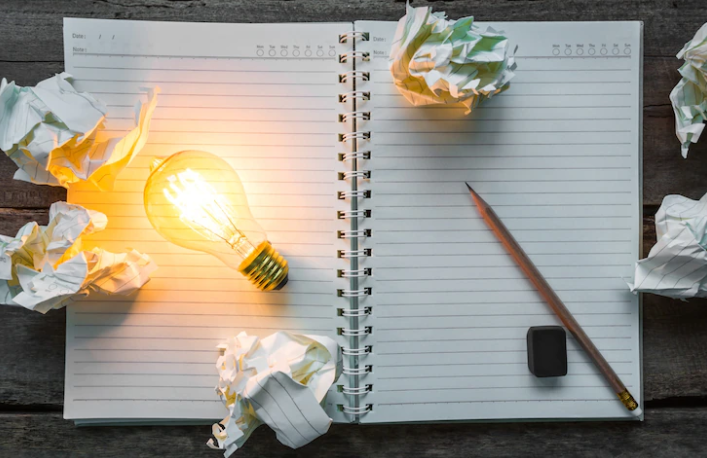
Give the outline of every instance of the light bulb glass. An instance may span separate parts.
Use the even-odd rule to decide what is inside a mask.
[[[279,289],[287,280],[287,263],[270,245],[264,230],[252,216],[241,180],[238,175],[226,161],[210,153],[199,151],[182,151],[162,160],[156,160],[144,190],[144,205],[150,224],[168,241],[185,248],[213,254],[228,266],[241,272],[261,289]]]

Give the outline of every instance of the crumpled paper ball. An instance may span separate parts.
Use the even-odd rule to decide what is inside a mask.
[[[685,60],[679,71],[682,76],[681,80],[670,93],[670,99],[674,110],[676,122],[676,134],[681,143],[681,149],[683,157],[687,157],[690,144],[697,142],[704,128],[704,123],[707,118],[707,24],[704,24],[693,37],[676,56]]]
[[[0,304],[22,306],[42,313],[65,306],[71,301],[92,291],[108,294],[128,295],[143,286],[149,279],[149,275],[157,267],[150,257],[133,250],[127,253],[116,254],[97,248],[83,252],[81,238],[86,235],[103,230],[107,223],[107,217],[102,213],[64,202],[57,202],[50,207],[49,216],[50,220],[48,226],[39,226],[36,222],[28,223],[20,229],[15,237],[0,236]]]
[[[125,136],[98,141],[97,136],[103,130],[107,107],[88,93],[76,91],[71,83],[72,77],[67,73],[62,73],[41,82],[35,87],[21,87],[3,79],[0,85],[0,146],[19,168],[15,174],[14,179],[40,184],[66,187],[80,181],[89,181],[102,191],[112,189],[117,176],[143,147],[148,137],[151,117],[156,105],[159,88],[148,91],[148,104],[138,103],[135,109],[135,119],[137,126]]]
[[[473,23],[473,16],[455,20],[448,20],[443,12],[432,13],[429,7],[414,8],[407,4],[406,15],[399,21],[389,58],[391,72],[397,89],[412,105],[448,104],[460,102],[467,107],[467,115],[482,102],[507,89],[510,81],[514,76],[515,63],[512,53],[509,57],[509,41],[502,33],[489,27],[483,30]]]
[[[632,292],[646,292],[673,298],[685,299],[695,297],[707,297],[707,193],[698,202],[680,195],[669,195],[665,197],[655,217],[657,242],[645,259],[639,261],[636,265],[633,283],[628,284]]]
[[[229,411],[229,415],[221,422],[213,425],[212,431],[217,443],[210,439],[207,445],[211,448],[224,450],[224,456],[228,457],[245,443],[254,430],[262,424],[267,424],[274,430],[279,441],[292,448],[299,448],[327,432],[332,421],[323,409],[322,404],[329,389],[338,378],[342,369],[341,353],[336,341],[324,336],[294,334],[280,331],[261,340],[255,336],[249,336],[244,331],[218,346],[221,353],[216,364],[220,379],[216,391]]]

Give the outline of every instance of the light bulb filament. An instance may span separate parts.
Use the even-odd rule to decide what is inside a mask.
[[[168,177],[169,187],[163,189],[166,199],[179,210],[181,220],[198,232],[212,240],[219,239],[225,242],[244,257],[248,256],[255,248],[247,238],[238,228],[228,209],[228,205],[224,198],[208,183],[197,173],[189,169],[188,169]]]

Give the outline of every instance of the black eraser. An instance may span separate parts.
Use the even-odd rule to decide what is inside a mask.
[[[567,360],[566,333],[563,327],[559,326],[542,326],[529,328],[527,335],[528,367],[531,373],[538,377],[550,377],[565,376],[567,373]]]

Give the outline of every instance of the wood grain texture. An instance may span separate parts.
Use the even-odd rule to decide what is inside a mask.
[[[0,193],[0,208],[48,208],[53,202],[66,199],[66,189],[61,187],[38,185],[13,179],[17,166],[4,154],[0,151]],[[1,235],[6,233],[0,230]]]
[[[303,457],[349,458],[354,457],[381,458],[404,456],[410,458],[437,457],[507,457],[512,456],[535,457],[561,456],[584,457],[641,456],[702,456],[704,449],[704,432],[707,427],[707,407],[688,409],[663,408],[646,410],[645,422],[503,423],[488,424],[456,423],[424,425],[333,425],[327,434],[297,450],[291,450],[277,441],[273,432],[263,426],[255,431],[243,448],[235,456],[240,458]],[[104,458],[130,457],[221,458],[221,453],[206,448],[210,428],[206,426],[150,427],[146,426],[77,428],[55,413],[24,413],[12,415],[0,415],[0,450],[4,456],[16,458],[38,457],[67,458],[87,458],[97,456]]]
[[[21,406],[32,409],[49,407],[54,410],[61,410],[63,402],[64,359],[65,351],[65,310],[50,311],[46,316],[23,308],[2,305],[0,309],[0,370],[0,411]]]
[[[261,427],[238,456],[272,457],[276,456],[377,457],[404,455],[412,457],[451,456],[544,456],[559,455],[586,456],[647,455],[672,456],[704,454],[703,439],[707,416],[707,300],[676,301],[647,294],[644,298],[644,396],[647,401],[646,422],[496,424],[382,425],[369,427],[334,425],[329,433],[303,449],[293,451],[278,443],[271,431]],[[64,373],[65,313],[61,310],[43,315],[23,309],[0,306],[0,457],[113,457],[124,456],[221,457],[203,445],[209,437],[209,427],[155,427],[77,428],[61,418]],[[647,215],[652,215],[666,193],[679,193],[696,199],[707,191],[707,138],[691,148],[689,159],[681,159],[668,94],[677,81],[680,62],[673,56],[707,19],[705,0],[527,0],[468,0],[425,2],[415,0],[414,6],[430,5],[455,17],[473,14],[479,20],[495,21],[542,20],[644,20],[644,201]],[[389,0],[258,0],[1,0],[0,5],[0,76],[28,86],[63,70],[62,20],[64,16],[145,20],[243,22],[396,20],[403,14],[404,2]],[[0,153],[0,234],[13,234],[24,223],[35,220],[46,224],[48,205],[67,196],[63,189],[12,181],[16,166]],[[651,216],[644,219],[645,254],[656,240]]]
[[[99,1],[3,0],[0,28],[3,32],[5,44],[0,51],[0,60],[24,62],[33,61],[52,61],[62,53],[61,26],[62,17],[92,17],[126,19],[197,21],[204,22],[279,22],[381,20],[398,20],[404,13],[404,2],[391,0],[361,0],[347,1],[325,0],[261,0],[256,3],[243,0],[103,0]],[[702,0],[629,0],[623,1],[603,0],[587,1],[583,0],[491,1],[479,0],[426,2],[415,0],[413,6],[433,5],[436,9],[445,11],[452,17],[474,15],[478,21],[564,21],[643,20],[646,28],[645,49],[646,56],[674,56],[682,46],[707,19],[707,13]],[[34,40],[28,41],[22,35],[32,35]]]
[[[48,209],[22,209],[0,208],[0,235],[15,235],[18,229],[28,222],[34,221],[42,225],[46,225],[48,222]]]

